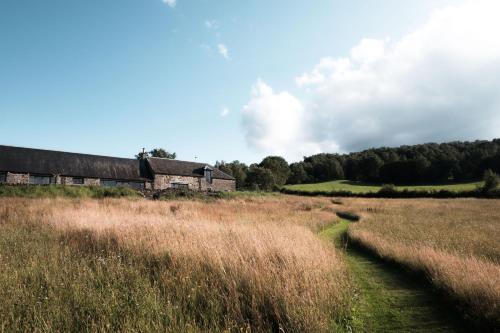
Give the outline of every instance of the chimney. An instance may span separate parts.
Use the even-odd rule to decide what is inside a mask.
[[[142,153],[140,153],[140,159],[144,160],[145,159],[147,158],[147,154],[144,147],[142,149]]]

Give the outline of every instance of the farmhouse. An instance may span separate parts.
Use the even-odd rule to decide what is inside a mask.
[[[198,191],[235,191],[235,179],[229,175],[207,164],[158,158],[131,159],[54,151],[6,146],[0,145],[0,183],[13,184],[27,184],[40,185],[57,184],[81,186],[107,186],[112,187],[121,186],[130,187],[136,189],[162,190],[170,188],[180,188]]]

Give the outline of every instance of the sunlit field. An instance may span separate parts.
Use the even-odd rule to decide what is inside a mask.
[[[363,216],[361,222],[352,224],[349,229],[350,238],[373,250],[384,258],[393,260],[406,266],[423,272],[434,284],[462,303],[468,313],[480,319],[500,323],[500,200],[457,199],[453,200],[435,200],[429,199],[407,200],[351,199],[343,199],[343,208],[359,212]]]
[[[315,191],[332,192],[339,191],[348,191],[354,193],[362,193],[377,192],[382,188],[382,184],[373,184],[360,182],[356,182],[344,180],[339,180],[335,181],[332,181],[320,183],[291,185],[287,185],[284,187],[291,190],[308,191],[312,192]],[[469,183],[434,184],[424,185],[395,186],[395,190],[424,191],[429,191],[436,190],[434,191],[444,190],[457,192],[464,191],[470,191],[475,190],[478,186],[482,185],[482,182],[471,182]]]
[[[1,331],[249,331],[322,332],[345,331],[353,317],[352,310],[360,291],[353,280],[345,255],[319,236],[337,222],[336,211],[350,211],[361,215],[361,221],[349,225],[348,233],[351,240],[387,259],[422,273],[467,314],[490,323],[498,322],[500,293],[500,201],[469,199],[441,200],[422,199],[398,200],[306,197],[279,195],[260,196],[239,194],[228,199],[152,201],[140,199],[53,199],[0,198],[0,315]]]
[[[319,239],[315,233],[334,221],[334,213],[314,200],[295,197],[241,198],[211,202],[191,201],[156,202],[143,200],[115,199],[0,199],[0,299],[0,331],[7,331],[240,331],[265,331],[308,332],[334,331],[347,318],[352,297],[350,279],[344,259],[331,245]]]

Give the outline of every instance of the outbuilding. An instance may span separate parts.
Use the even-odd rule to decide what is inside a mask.
[[[46,150],[6,146],[0,145],[0,183],[42,185],[56,184],[80,186],[107,186],[112,187],[121,186],[130,187],[136,189],[162,190],[170,188],[183,188],[198,191],[235,191],[235,178],[205,163],[192,162],[150,157],[139,159],[132,159]]]

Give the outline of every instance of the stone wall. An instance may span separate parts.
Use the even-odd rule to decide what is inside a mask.
[[[163,190],[172,187],[172,183],[188,184],[190,190],[194,190],[199,191],[200,189],[199,178],[197,177],[182,176],[164,175],[155,175],[154,177],[153,190]]]
[[[200,177],[199,179],[198,177],[200,191],[215,191],[214,189],[213,182],[212,184],[208,183],[204,177]]]
[[[71,185],[73,184],[72,179],[72,177],[59,177],[60,179],[60,184],[65,185]],[[56,182],[57,184],[57,179]]]
[[[202,177],[203,178],[199,178],[201,191],[210,191],[219,192],[230,191],[234,191],[236,190],[235,181],[231,180],[219,179],[212,179],[212,183],[211,184],[206,181],[206,178]]]
[[[6,184],[29,184],[29,174],[19,174],[7,172],[6,177]],[[56,175],[55,178],[55,184],[69,185],[73,185],[73,177],[69,177]],[[91,186],[100,186],[100,179],[90,178],[84,178],[84,185]]]
[[[84,181],[84,185],[89,186],[100,186],[100,179],[94,178],[85,178]]]
[[[171,188],[173,183],[187,184],[190,190],[201,191],[235,191],[235,181],[231,180],[215,179],[212,180],[212,184],[209,184],[204,177],[175,176],[173,175],[155,175],[153,183],[149,182],[145,182],[145,189],[150,190],[162,190]],[[23,174],[9,173],[6,174],[6,184],[29,184],[29,174]],[[56,183],[64,185],[73,185],[73,178],[64,176],[56,176]],[[84,178],[84,186],[100,186],[100,179],[94,178]]]
[[[59,177],[58,178],[60,178],[60,182],[57,181],[57,178],[56,179],[56,184],[69,185],[83,186],[81,185],[83,184],[74,184],[73,179],[73,177],[63,176]],[[85,185],[85,181],[84,179],[84,184],[82,185]],[[78,177],[78,178],[82,179],[79,177]]]
[[[212,187],[213,191],[235,191],[236,189],[236,185],[235,180],[217,179],[213,179]]]
[[[212,180],[212,184],[208,183],[204,177],[175,176],[171,175],[155,175],[153,187],[154,190],[162,190],[167,189],[172,187],[172,183],[188,184],[190,190],[201,191],[235,191],[235,181],[231,180],[215,179]]]
[[[6,183],[11,184],[29,184],[29,174],[20,174],[12,173],[8,172],[6,178]]]

